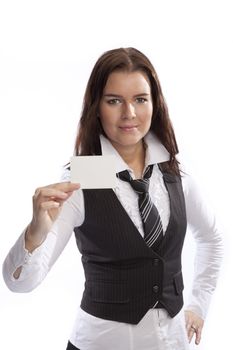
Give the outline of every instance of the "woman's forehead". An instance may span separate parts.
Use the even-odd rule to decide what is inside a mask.
[[[109,76],[103,92],[108,94],[119,94],[119,95],[127,93],[141,94],[142,93],[150,93],[150,87],[149,80],[145,73],[141,71],[128,72],[126,71],[113,71]]]

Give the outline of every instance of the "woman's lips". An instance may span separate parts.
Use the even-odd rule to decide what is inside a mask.
[[[137,126],[138,125],[127,125],[123,126],[120,126],[119,128],[124,131],[132,131],[136,130]]]

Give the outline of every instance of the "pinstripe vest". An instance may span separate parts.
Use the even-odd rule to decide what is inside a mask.
[[[86,280],[85,287],[81,303],[81,308],[94,316],[105,319],[135,324],[139,322],[150,308],[154,306],[157,302],[168,311],[171,317],[175,316],[183,306],[183,281],[181,267],[181,255],[187,224],[183,191],[180,177],[165,172],[161,169],[170,200],[170,220],[163,239],[156,251],[149,248],[117,198],[112,189],[83,190],[85,207],[85,220],[82,226],[74,228],[78,248],[82,255],[82,261]]]

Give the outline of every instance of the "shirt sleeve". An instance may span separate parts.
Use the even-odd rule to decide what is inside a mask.
[[[196,251],[194,265],[194,276],[193,283],[189,298],[185,309],[190,310],[194,312],[204,319],[205,319],[209,306],[212,295],[216,287],[218,277],[223,254],[223,250],[222,229],[211,207],[206,199],[203,195],[201,189],[189,175],[183,175],[183,184],[185,199],[188,228],[192,233],[196,243]]]
[[[3,277],[9,289],[14,292],[29,292],[35,288],[40,284],[64,249],[72,234],[74,227],[79,226],[84,222],[84,202],[82,190],[76,190],[64,204],[58,217],[54,223],[44,242],[30,254],[25,247],[25,229],[9,252],[3,264]],[[18,267],[22,267],[22,268],[19,278],[15,279],[13,275]]]

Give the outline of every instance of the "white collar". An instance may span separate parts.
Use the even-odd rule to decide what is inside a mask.
[[[146,157],[145,162],[146,162],[145,166],[147,166],[151,164],[155,164],[167,161],[170,159],[170,155],[166,149],[155,135],[150,132],[145,136],[144,140],[147,146],[146,151]],[[100,135],[100,140],[102,152],[102,155],[115,155],[117,160],[116,163],[116,172],[119,172],[127,169],[131,170],[127,164],[124,161],[108,139],[102,135]]]

